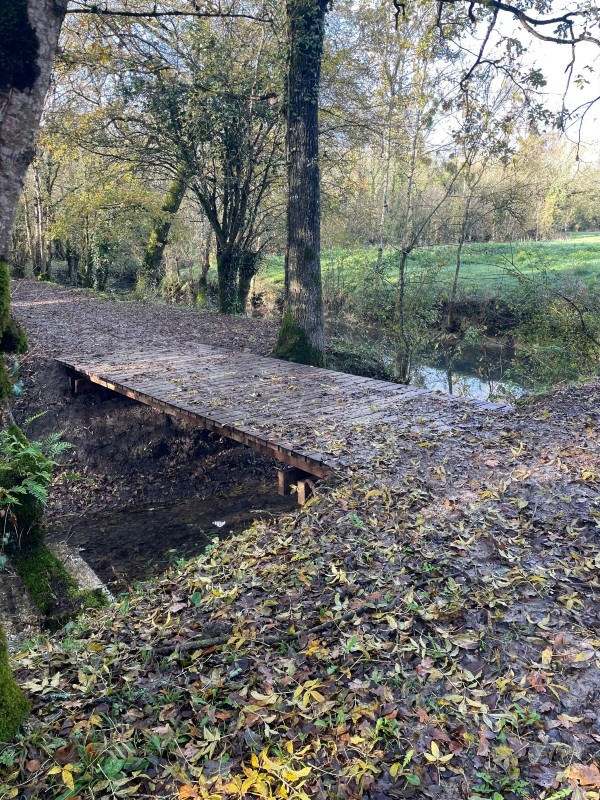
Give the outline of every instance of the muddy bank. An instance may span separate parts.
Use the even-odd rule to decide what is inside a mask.
[[[121,396],[98,393],[73,397],[64,371],[51,359],[35,354],[23,364],[22,371],[26,388],[24,396],[16,404],[15,417],[32,439],[42,439],[56,431],[62,431],[64,439],[72,444],[72,448],[64,454],[51,489],[47,514],[49,518],[104,510],[127,505],[152,504],[160,505],[171,500],[193,498],[199,500],[226,495],[232,488],[239,492],[245,488],[252,491],[261,483],[276,486],[276,466],[272,460],[201,429],[192,423],[174,419]],[[28,423],[29,419],[40,413],[44,414]]]

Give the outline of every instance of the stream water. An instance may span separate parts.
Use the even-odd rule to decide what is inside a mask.
[[[441,349],[425,354],[420,364],[416,366],[413,382],[416,385],[478,400],[512,400],[526,394],[526,389],[507,380],[507,374],[514,360],[514,349],[505,347],[479,345],[475,346],[462,346],[459,354],[455,354],[449,349]]]
[[[262,488],[245,486],[243,490],[207,499],[190,499],[160,504],[127,507],[79,516],[58,518],[49,522],[46,536],[48,540],[65,541],[81,555],[114,594],[124,591],[136,582],[161,573],[177,559],[193,557],[202,553],[215,537],[221,538],[244,530],[255,520],[269,516],[276,516],[298,508],[294,496],[279,497],[274,487]]]
[[[412,369],[411,383],[416,386],[483,401],[511,401],[527,393],[526,388],[510,381],[509,376],[515,357],[514,347],[488,340],[485,344],[469,345],[462,342],[459,347],[441,344],[420,354]],[[359,353],[367,347],[387,369],[392,374],[394,369],[395,355],[393,342],[371,329],[363,330],[359,333],[351,326],[338,320],[331,324],[329,332],[347,347],[349,343]]]

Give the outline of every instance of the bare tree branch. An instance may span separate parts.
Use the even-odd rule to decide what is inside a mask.
[[[568,11],[563,14],[553,17],[534,17],[515,5],[499,0],[471,0],[469,7],[469,15],[472,19],[473,6],[477,5],[483,8],[497,12],[501,11],[512,15],[533,36],[544,41],[571,46],[575,42],[590,42],[600,47],[600,38],[595,37],[586,31],[576,34],[574,27],[576,21],[589,18],[589,14],[582,10]],[[557,26],[565,26],[570,35],[563,37],[544,33],[537,29],[550,25]],[[438,0],[438,21],[440,21],[444,6],[453,6],[464,0]]]
[[[67,14],[92,14],[102,16],[149,19],[165,17],[184,17],[217,18],[247,19],[263,23],[271,21],[267,16],[259,16],[249,13],[226,11],[215,11],[201,10],[195,5],[190,10],[172,9],[160,10],[155,3],[151,9],[134,11],[110,8],[106,5],[90,4],[78,4],[67,9]]]

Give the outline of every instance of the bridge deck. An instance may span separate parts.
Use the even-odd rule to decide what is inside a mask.
[[[344,457],[335,451],[335,424],[341,421],[359,426],[370,421],[391,421],[407,413],[406,404],[422,395],[433,396],[426,390],[287,362],[242,351],[235,352],[212,346],[195,344],[184,355],[178,349],[149,349],[145,352],[114,353],[91,361],[85,357],[63,355],[57,359],[74,377],[85,377],[91,382],[132,398],[167,414],[194,420],[202,427],[242,443],[279,461],[318,477],[324,477],[344,463]],[[492,410],[494,403],[473,403],[479,407]],[[454,398],[438,395],[440,403]],[[418,413],[418,406],[411,405],[413,414]]]

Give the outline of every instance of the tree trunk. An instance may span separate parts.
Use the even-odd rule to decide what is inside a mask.
[[[201,271],[199,281],[199,289],[202,294],[206,293],[208,286],[208,273],[210,269],[210,257],[212,237],[212,229],[203,217],[203,239],[202,254]]]
[[[8,253],[12,226],[26,171],[34,156],[34,138],[38,128],[58,43],[58,39],[68,0],[3,0],[0,9],[0,260],[5,261]]]
[[[179,172],[172,182],[161,210],[161,218],[156,221],[151,231],[143,261],[138,271],[137,286],[139,290],[150,289],[155,290],[160,286],[161,278],[161,268],[164,252],[172,224],[174,215],[179,209],[187,187],[187,181],[184,172]]]
[[[35,261],[34,238],[31,224],[29,203],[28,200],[28,193],[26,189],[23,193],[25,226],[27,242],[27,248],[31,263],[32,270],[35,270]]]
[[[34,264],[34,274],[39,278],[48,280],[51,276],[51,244],[48,237],[46,221],[47,217],[43,195],[41,175],[39,165],[34,163],[33,169],[34,183],[34,200],[35,222],[34,253],[35,253]]]
[[[284,306],[284,316],[275,353],[281,357],[298,362],[319,365],[324,364],[324,326],[320,255],[320,198],[318,120],[319,90],[325,16],[329,0],[286,0],[288,48],[287,127],[288,187],[286,274],[286,294]]]
[[[448,332],[452,332],[454,328],[454,318],[459,279],[462,262],[462,250],[464,245],[467,221],[465,216],[461,230],[460,239],[457,247],[456,258],[456,263],[452,287],[448,303],[446,323],[446,328]]]
[[[238,261],[235,253],[230,247],[222,248],[218,245],[217,253],[218,290],[219,296],[219,313],[234,314],[238,311],[237,281],[238,275]]]
[[[259,261],[259,253],[247,251],[240,254],[239,261],[238,290],[238,308],[241,313],[245,313],[252,283],[252,280],[258,271]]]
[[[72,286],[77,286],[79,282],[79,268],[80,256],[76,249],[72,245],[68,239],[66,245],[66,258],[68,270],[68,279]]]
[[[410,372],[413,349],[407,328],[406,313],[406,269],[409,252],[403,249],[400,254],[396,312],[398,331],[398,337],[395,364],[395,372],[397,380],[401,383],[408,384],[410,380]]]

